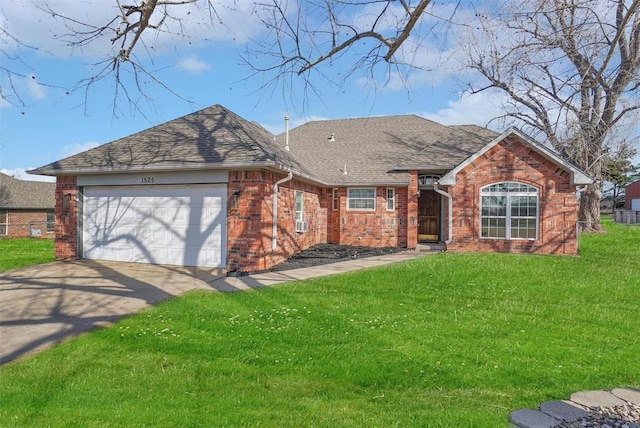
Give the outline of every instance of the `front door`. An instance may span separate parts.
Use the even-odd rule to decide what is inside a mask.
[[[441,196],[433,190],[420,190],[420,194],[418,202],[418,241],[440,241],[440,224],[441,202]]]

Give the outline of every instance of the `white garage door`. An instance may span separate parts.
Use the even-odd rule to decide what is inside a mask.
[[[631,199],[631,205],[630,209],[634,211],[640,211],[640,198],[633,198],[635,199]]]
[[[204,185],[200,186],[155,186],[85,187],[83,205],[83,257],[89,259],[189,266],[216,267],[225,268],[226,259],[226,186]]]

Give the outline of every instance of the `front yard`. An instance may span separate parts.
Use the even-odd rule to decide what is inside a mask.
[[[96,332],[75,339],[40,354],[0,367],[0,421],[7,426],[381,426],[505,427],[511,410],[533,408],[543,401],[567,398],[573,391],[640,386],[640,261],[640,229],[606,222],[609,234],[582,236],[580,257],[445,253],[388,267],[239,293],[191,293]]]
[[[0,272],[19,268],[37,264],[46,263],[54,261],[53,239],[27,238],[11,238],[9,239],[0,239]]]

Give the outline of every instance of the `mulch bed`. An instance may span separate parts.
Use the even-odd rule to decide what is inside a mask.
[[[271,271],[280,271],[321,265],[343,261],[382,255],[406,251],[406,248],[389,247],[377,248],[362,246],[353,246],[329,244],[318,244],[293,256],[286,261],[272,268]]]

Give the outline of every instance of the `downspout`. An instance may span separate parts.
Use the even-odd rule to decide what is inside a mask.
[[[441,195],[446,197],[448,200],[447,220],[448,222],[448,233],[446,241],[445,239],[445,244],[449,245],[452,241],[453,224],[452,211],[452,196],[448,193],[438,188],[438,183],[433,183],[434,191]]]
[[[288,176],[276,182],[273,189],[272,217],[272,250],[277,250],[277,239],[278,229],[277,224],[278,202],[278,190],[280,185],[293,179],[293,172],[288,172]]]

